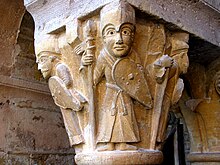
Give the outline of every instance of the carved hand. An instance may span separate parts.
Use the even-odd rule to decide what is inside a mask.
[[[162,65],[163,67],[168,68],[172,67],[174,61],[172,57],[171,59],[171,57],[167,55],[163,55],[160,59],[161,59]]]
[[[91,54],[86,54],[82,56],[81,62],[83,66],[91,65],[93,61],[93,55]]]
[[[159,59],[154,62],[155,74],[155,76],[156,80],[159,84],[163,82],[165,77],[164,78],[167,69],[165,68],[171,68],[173,66],[174,60],[174,59],[167,55],[163,55],[163,56],[159,58]]]
[[[154,67],[155,66],[159,68],[163,67],[168,68],[172,67],[173,63],[174,63],[174,59],[167,55],[164,55],[154,63]]]
[[[87,43],[84,42],[80,43],[80,44],[76,46],[74,50],[77,55],[81,55],[85,52],[86,48],[86,44]]]

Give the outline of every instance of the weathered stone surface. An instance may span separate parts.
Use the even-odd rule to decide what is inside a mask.
[[[62,139],[64,135],[66,136],[64,126],[62,123],[62,119],[54,104],[48,105],[47,103],[51,101],[51,97],[49,95],[45,95],[43,100],[41,100],[42,94],[34,94],[28,91],[22,92],[19,89],[9,88],[1,86],[1,105],[2,103],[1,112],[1,117],[3,122],[5,126],[3,130],[4,130],[5,137],[3,136],[5,143],[2,143],[2,148],[13,151],[16,150],[23,150],[27,151],[38,150],[45,150],[56,149],[62,148],[63,145],[68,148],[68,142],[63,141]],[[45,137],[50,134],[51,139],[45,138]],[[58,146],[54,146],[55,143]],[[60,137],[61,139],[56,139]],[[47,127],[44,126],[47,125]]]
[[[1,154],[0,152],[0,164],[3,165],[15,165],[13,164],[20,165],[45,164],[53,164],[58,165],[60,164],[71,165],[75,164],[74,159],[72,155],[67,153],[64,154],[60,153],[49,153],[51,152],[38,154],[31,153],[33,154],[28,153],[14,152],[16,153],[4,154],[6,153]]]
[[[0,3],[0,15],[1,19],[0,34],[0,46],[1,54],[0,67],[1,75],[5,75],[9,76],[11,75],[12,65],[14,61],[15,55],[16,57],[16,41],[18,36],[19,28],[21,23],[22,17],[25,11],[25,9],[23,5],[23,0],[13,1],[2,0]]]
[[[217,59],[205,67],[205,66],[197,63],[191,64],[191,70],[190,68],[187,76],[188,86],[188,93],[185,93],[180,105],[183,116],[186,123],[189,134],[190,140],[190,152],[187,158],[189,162],[195,162],[192,164],[201,164],[201,162],[207,162],[205,164],[218,164],[219,160],[220,145],[219,122],[220,113],[219,110],[219,82],[219,57]],[[183,104],[186,103],[192,101],[193,99],[195,104],[193,112]],[[196,103],[196,100],[199,100],[199,104]],[[197,85],[201,83],[203,85]]]
[[[17,40],[16,47],[17,51],[16,52],[16,57],[14,58],[13,67],[11,73],[11,77],[24,80],[31,82],[39,83],[39,79],[41,82],[42,78],[42,77],[37,69],[37,66],[35,61],[34,44],[34,22],[32,16],[27,12],[26,11],[21,22],[20,31]]]
[[[23,1],[3,1],[0,2],[0,15],[1,19],[0,34],[0,52],[1,56],[0,69],[0,141],[0,164],[61,164],[74,164],[73,156],[75,152],[69,146],[67,135],[64,126],[62,117],[59,110],[53,102],[49,89],[45,82],[41,81],[42,77],[37,70],[36,59],[34,53],[34,23],[32,17],[27,14],[23,17],[25,10]]]
[[[220,153],[211,152],[209,153],[193,153],[187,156],[187,159],[191,162],[206,162],[210,164],[218,164],[216,163],[220,161]],[[197,164],[202,164],[200,163],[194,163]]]
[[[64,153],[61,163],[62,161],[66,161],[70,158],[65,157],[65,153],[69,150],[69,145],[68,140],[63,140],[67,138],[63,122],[62,117],[56,106],[52,103],[51,96],[47,94],[35,93],[31,91],[24,91],[20,89],[13,88],[2,86],[0,86],[1,90],[1,102],[0,117],[2,122],[1,127],[0,146],[1,150],[5,153],[6,160],[14,163],[17,161],[22,164],[31,158],[27,155],[34,154],[32,155],[44,153],[46,150],[46,158],[55,152],[57,156],[57,161],[59,161],[60,154]],[[23,159],[20,155],[24,155],[27,159],[27,160]],[[74,152],[69,153],[72,155]],[[47,103],[51,102],[51,105]],[[43,96],[44,100],[41,99]],[[13,156],[9,156],[12,154]]]
[[[162,19],[179,27],[180,28],[189,32],[218,46],[220,42],[219,21],[219,13],[214,10],[201,1],[178,0],[170,1],[163,1],[159,0],[155,1],[137,1],[129,0],[130,3],[144,12]],[[52,32],[56,29],[59,29],[66,24],[62,21],[65,18],[69,18],[69,21],[73,20],[79,17],[83,17],[87,15],[93,11],[97,11],[101,7],[106,4],[113,0],[97,1],[98,0],[70,1],[70,2],[66,0],[61,3],[57,0],[55,4],[53,1],[49,1],[48,0],[46,4],[42,3],[45,1],[36,1],[26,2],[27,9],[34,17],[35,21],[39,23],[36,27],[37,33],[41,31]],[[37,15],[34,14],[39,8],[41,12]],[[46,9],[50,8],[50,12],[46,13]],[[48,16],[44,17],[45,13]]]
[[[216,45],[219,46],[220,36],[220,32],[218,29],[220,23],[219,20],[219,13],[215,11],[211,8],[200,1],[178,0],[172,0],[166,1],[158,0],[153,2],[149,1],[144,1],[144,3],[140,1],[133,1],[131,0],[132,4],[140,8],[144,11],[150,13],[163,19],[166,21],[178,26],[178,27],[191,33]],[[208,20],[212,20],[211,22]],[[199,29],[197,28],[200,27]]]
[[[203,0],[204,3],[208,3],[206,4],[211,6],[209,7],[211,7],[218,11],[219,13],[220,11],[220,2],[217,0]]]
[[[75,159],[77,164],[82,164],[101,165],[112,165],[116,164],[120,165],[139,164],[161,164],[163,159],[163,156],[161,152],[159,151],[155,151],[149,150],[151,151],[143,150],[141,151],[133,151],[125,152],[119,151],[115,152],[107,151],[103,152],[87,153],[83,153],[77,154]]]

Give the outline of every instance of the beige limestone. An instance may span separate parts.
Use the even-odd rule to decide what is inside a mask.
[[[23,0],[12,1],[2,0],[0,14],[1,21],[0,32],[0,49],[1,53],[0,74],[1,93],[0,153],[0,164],[5,164],[13,159],[13,163],[23,164],[50,163],[65,164],[72,156],[63,156],[58,159],[59,151],[57,149],[68,147],[67,136],[62,138],[62,134],[65,134],[59,110],[54,104],[46,84],[42,82],[42,76],[37,72],[33,50],[33,36],[27,35],[31,32],[27,29],[33,30],[29,23],[25,26],[19,28],[24,12]],[[179,32],[172,34],[169,30],[173,28],[178,31],[171,23],[178,27],[219,46],[219,13],[216,7],[210,8],[207,4],[208,0],[202,1],[174,0],[172,4],[168,1],[156,0],[135,1],[128,0],[136,9],[136,33],[132,47],[136,50],[144,65],[152,64],[155,60],[152,56],[163,50],[165,43],[168,54],[179,64],[179,70],[176,75],[186,72],[188,64],[186,53],[188,48],[186,43],[188,37],[185,33]],[[76,54],[81,54],[86,47],[95,44],[95,63],[100,51],[103,47],[99,26],[97,26],[97,34],[94,38],[96,43],[82,44],[78,53],[74,53],[74,48],[82,41],[86,41],[86,23],[88,19],[94,20],[95,24],[100,25],[99,13],[100,9],[112,0],[101,1],[97,0],[66,0],[48,1],[25,0],[25,4],[34,18],[35,24],[35,36],[36,40],[46,34],[58,37],[59,48],[62,53],[62,61],[69,69],[74,80],[72,91],[81,98],[82,94],[83,108],[76,112],[80,114],[69,118],[70,123],[77,116],[80,125],[87,125],[87,113],[82,112],[88,108],[89,96],[86,89],[88,85],[83,74],[75,71],[80,68],[81,57]],[[213,51],[213,46],[209,51],[203,48],[199,43],[190,44],[197,46],[199,50],[191,50],[191,63],[195,60],[192,56],[196,54],[195,58],[200,64],[190,64],[189,73],[185,79],[189,83],[180,104],[181,109],[190,137],[190,148],[191,152],[187,158],[193,164],[219,164],[219,133],[218,129],[219,107],[218,102],[219,98],[218,89],[218,84],[214,77],[218,77],[218,65],[212,63],[208,67],[206,61],[211,61],[219,55]],[[143,110],[143,105],[135,101],[134,106],[141,141],[135,146],[149,148],[150,134],[152,117],[150,111]],[[183,83],[180,79],[173,79],[170,84],[179,84],[169,88],[169,92],[163,91],[168,94],[172,93],[163,104],[166,104],[165,111],[169,108],[169,102],[176,103],[181,95]],[[103,78],[95,90],[95,108],[99,112],[105,93],[105,78]],[[155,93],[154,82],[149,74],[146,77],[150,93]],[[161,122],[165,124],[159,127],[160,136],[158,136],[157,141],[163,141],[164,130],[167,122]],[[89,149],[85,144],[75,146],[77,153]],[[63,117],[70,117],[73,110],[67,110]],[[156,17],[156,21],[148,20],[149,16],[147,13]],[[44,129],[49,133],[42,139]],[[159,70],[157,75],[163,75],[163,70]],[[165,21],[165,24],[158,23],[158,19]],[[167,120],[166,115],[162,114],[163,121]],[[92,129],[84,128],[85,132],[90,132]],[[178,56],[173,56],[176,52],[180,52]],[[133,79],[132,73],[127,78]],[[96,118],[99,118],[99,113],[95,113]],[[92,47],[87,53],[94,51]],[[154,42],[148,42],[150,37]],[[163,78],[157,81],[165,82]],[[58,143],[54,137],[59,137]],[[64,155],[69,151],[64,149]],[[35,154],[29,157],[30,152]],[[72,107],[70,100],[68,106]],[[56,102],[60,107],[62,103]],[[61,86],[61,91],[66,86]],[[73,99],[71,93],[69,99]],[[43,99],[46,103],[41,104]],[[214,61],[218,63],[218,58]],[[30,119],[24,118],[26,115]],[[58,123],[59,128],[55,128]],[[74,145],[74,141],[69,143]],[[104,154],[102,151],[97,153]],[[67,163],[74,164],[71,161]],[[191,35],[191,39],[195,37]]]
[[[55,103],[60,107],[71,146],[75,147],[77,164],[151,164],[159,164],[162,160],[162,155],[161,151],[163,142],[166,140],[167,122],[167,118],[170,107],[176,104],[180,98],[184,87],[183,80],[179,78],[179,74],[186,73],[188,66],[188,34],[184,32],[173,32],[166,30],[163,24],[148,20],[144,20],[135,16],[135,10],[130,4],[125,1],[115,1],[103,7],[99,13],[78,23],[79,32],[73,42],[69,45],[69,32],[62,29],[56,33],[43,35],[35,41],[35,50],[37,58],[38,68],[42,73],[44,78],[48,80],[49,86]],[[130,159],[132,155],[132,162]]]

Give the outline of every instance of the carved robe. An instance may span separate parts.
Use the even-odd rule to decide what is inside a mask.
[[[55,103],[57,105],[60,107],[64,122],[71,146],[84,142],[84,138],[82,134],[82,132],[79,125],[78,117],[75,111],[77,111],[81,108],[80,106],[80,102],[81,100],[79,94],[73,89],[66,89],[72,85],[72,81],[70,72],[68,68],[65,64],[61,63],[57,63],[55,67],[56,68],[55,73],[52,74],[55,76],[50,77],[48,84]],[[73,104],[69,104],[67,103],[72,103]]]
[[[136,142],[140,141],[139,133],[136,119],[133,108],[133,103],[131,97],[120,88],[113,79],[112,74],[112,68],[117,59],[117,58],[110,55],[108,53],[106,50],[102,50],[102,51],[97,60],[96,66],[94,72],[94,82],[96,86],[104,75],[106,79],[106,91],[104,101],[101,107],[101,115],[99,121],[98,134],[97,141],[100,142]],[[130,58],[136,62],[135,52],[131,51],[126,58]]]

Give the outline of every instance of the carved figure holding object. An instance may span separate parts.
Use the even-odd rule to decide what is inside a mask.
[[[46,39],[37,44],[36,49],[36,53],[38,68],[42,73],[44,78],[48,80],[49,87],[55,103],[57,105],[61,108],[61,110],[64,120],[65,125],[69,138],[71,145],[75,145],[84,142],[84,139],[78,122],[78,118],[75,112],[83,109],[83,105],[86,101],[85,97],[79,92],[73,89],[73,80],[69,69],[67,65],[62,62],[61,58],[61,54],[58,47],[57,40],[54,36],[48,36]]]
[[[66,109],[71,109],[77,111],[81,110],[83,106],[82,103],[86,103],[86,99],[80,93],[76,91],[71,89],[73,84],[71,75],[68,67],[62,62],[60,58],[60,54],[53,52],[45,51],[41,51],[37,56],[38,69],[42,71],[43,76],[45,79],[49,79],[49,83],[50,89],[53,88],[50,84],[53,80],[60,84],[59,87],[62,88],[62,95],[60,92],[59,96],[60,95],[58,98],[57,94],[53,93],[55,102],[58,106],[63,108]],[[71,96],[71,94],[73,98],[71,100],[66,98],[72,97]],[[53,92],[57,92],[55,89]]]
[[[156,140],[158,144],[161,144],[165,141],[166,135],[166,131],[168,118],[168,114],[171,106],[174,106],[179,100],[182,94],[182,93],[184,86],[183,80],[178,76],[182,73],[186,73],[189,63],[187,54],[189,46],[187,45],[189,35],[187,33],[181,32],[176,32],[171,34],[170,38],[168,40],[170,43],[170,47],[166,48],[171,51],[168,52],[169,56],[168,58],[171,58],[172,64],[169,68],[164,67],[160,69],[156,69],[157,77],[156,75],[156,80],[159,84],[155,86],[157,88],[155,93],[158,93],[156,97],[154,97],[159,99],[154,99],[155,103],[154,111],[155,113],[155,118],[157,118],[157,123],[155,124],[154,125],[152,130],[153,134],[151,141],[151,148],[155,148]],[[163,98],[159,98],[162,96],[160,96],[162,92],[160,91],[164,91]],[[159,101],[161,105],[161,108],[159,108],[158,103]],[[156,121],[153,117],[152,122]],[[163,100],[162,104],[159,100]],[[158,148],[162,146],[158,145]],[[160,60],[164,55],[159,59]],[[158,130],[159,131],[154,131],[154,130]]]
[[[97,60],[94,71],[94,84],[97,85],[101,80],[104,75],[106,79],[106,91],[103,104],[101,108],[102,114],[100,118],[98,129],[97,138],[98,143],[106,144],[96,149],[99,151],[106,151],[118,149],[119,150],[137,150],[136,146],[128,144],[127,143],[140,141],[139,132],[136,119],[133,108],[133,103],[132,98],[136,99],[149,108],[151,107],[151,97],[145,80],[143,74],[139,69],[141,64],[138,55],[132,48],[135,31],[135,22],[134,9],[123,1],[119,3],[120,7],[109,10],[109,6],[104,7],[101,12],[101,28],[103,43],[104,47],[100,53]],[[82,64],[86,65],[90,65],[93,61],[91,56],[85,55],[82,59]],[[139,90],[143,90],[147,94],[143,94],[144,98],[139,97]],[[121,82],[120,75],[124,75],[125,78]],[[138,86],[130,86],[130,84],[138,84]],[[136,75],[141,75],[137,81]],[[138,90],[131,91],[134,88]],[[115,17],[110,16],[112,13]],[[135,73],[131,72],[135,70]],[[125,87],[129,86],[129,88]]]
[[[153,65],[154,65],[154,72],[156,73],[154,73],[157,83],[162,83],[164,80],[164,76],[167,69],[167,68],[171,68],[174,62],[174,58],[173,60],[170,56],[166,55],[163,55],[163,56],[159,58],[159,59],[155,61]]]

